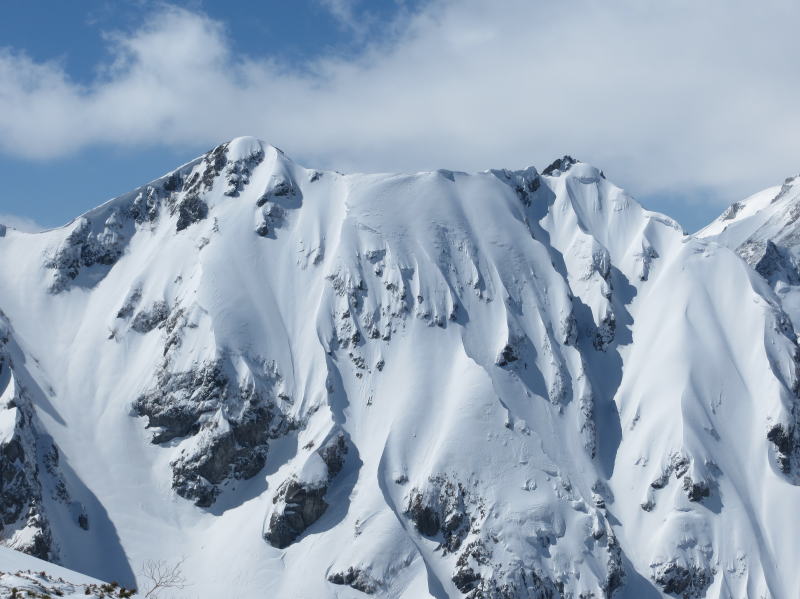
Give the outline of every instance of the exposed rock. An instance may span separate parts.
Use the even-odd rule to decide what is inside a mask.
[[[141,289],[135,288],[130,294],[123,305],[118,312],[116,317],[119,319],[127,319],[133,314],[140,301],[142,296]]]
[[[256,223],[255,230],[257,234],[263,237],[274,237],[275,231],[283,225],[287,210],[296,209],[302,200],[302,191],[288,175],[278,174],[271,178],[266,190],[257,200]]]
[[[593,342],[594,347],[600,351],[605,351],[614,340],[616,333],[616,319],[613,312],[609,311],[603,318],[598,326]]]
[[[157,386],[134,401],[133,410],[136,415],[148,417],[148,427],[159,427],[152,440],[156,445],[181,437],[194,436],[196,441],[187,449],[182,449],[179,457],[171,462],[173,473],[173,487],[180,496],[193,500],[198,506],[209,507],[217,498],[222,484],[229,480],[252,478],[265,466],[269,440],[283,435],[293,425],[277,410],[268,381],[258,386],[254,383],[243,385],[230,381],[223,362],[217,361],[191,371],[174,373],[165,370],[160,373]]]
[[[498,178],[512,187],[523,205],[528,206],[532,204],[534,194],[541,187],[541,179],[535,168],[531,167],[525,170],[513,172],[505,169],[490,171]]]
[[[686,493],[690,501],[699,501],[703,498],[708,497],[710,494],[709,484],[705,481],[694,482],[690,476],[686,475],[683,479],[683,489]]]
[[[69,506],[74,512],[83,512],[83,506],[71,500],[70,494],[59,469],[58,450],[49,438],[40,434],[35,410],[24,389],[18,385],[12,361],[6,348],[10,342],[10,332],[4,323],[0,312],[0,395],[10,399],[0,406],[0,414],[4,423],[13,423],[13,427],[0,442],[0,539],[3,543],[13,545],[16,549],[40,558],[52,561],[58,559],[58,547],[53,538],[49,520],[44,508],[43,489],[53,488],[53,499]],[[40,467],[39,458],[41,454],[44,467]]]
[[[45,267],[53,270],[53,277],[50,287],[51,293],[58,293],[67,289],[78,276],[82,269],[94,266],[103,267],[103,273],[107,272],[123,253],[127,238],[121,234],[121,215],[115,211],[107,219],[102,230],[97,232],[93,231],[91,223],[86,217],[80,218],[74,228],[50,258],[45,263]]]
[[[173,473],[173,489],[182,497],[194,500],[195,504],[201,507],[207,507],[213,504],[220,491],[220,485],[228,480],[249,479],[256,475],[266,463],[272,413],[267,407],[248,405],[242,416],[242,420],[233,423],[219,424],[216,420],[201,431],[198,444],[189,451],[182,452],[179,458],[171,462]]]
[[[249,182],[252,171],[264,158],[264,152],[260,148],[250,155],[230,162],[228,154],[229,143],[218,145],[204,156],[200,168],[195,170],[185,181],[182,177],[170,177],[164,185],[164,190],[172,193],[169,201],[172,214],[178,213],[176,230],[181,231],[198,222],[207,218],[209,208],[201,194],[212,189],[215,181],[223,175],[226,187],[223,193],[228,196],[237,196]],[[180,189],[180,199],[176,201],[174,193]]]
[[[797,479],[800,474],[800,439],[799,441],[796,427],[779,423],[771,427],[767,434],[767,438],[772,444],[774,448],[777,463],[782,472],[793,480]]]
[[[151,305],[149,309],[138,312],[131,323],[131,329],[139,333],[145,334],[159,326],[166,321],[170,313],[168,305],[163,301],[158,301]],[[126,311],[127,303],[120,312]]]
[[[141,190],[137,195],[130,206],[128,212],[137,224],[142,224],[147,221],[152,223],[157,220],[159,212],[161,197],[158,191],[153,186],[148,186]]]
[[[193,224],[206,218],[208,214],[208,205],[198,196],[193,195],[185,197],[177,203],[176,208],[178,214],[178,218],[176,226],[176,231],[181,231]]]
[[[669,461],[658,478],[651,482],[650,486],[654,489],[662,489],[668,484],[672,473],[678,479],[682,478],[688,470],[690,465],[690,459],[679,453],[672,453],[669,458]]]
[[[291,477],[280,486],[273,500],[276,507],[270,517],[264,536],[265,540],[277,548],[285,548],[292,544],[304,531],[321,517],[327,509],[328,505],[324,500],[327,489],[327,485],[316,487],[306,484]]]
[[[519,359],[514,346],[510,344],[506,344],[500,352],[495,362],[497,365],[502,367],[507,365],[518,360]]]
[[[597,455],[597,428],[595,418],[595,403],[594,394],[589,390],[585,390],[579,397],[579,413],[580,433],[583,440],[583,445],[588,454],[593,458]]]
[[[281,226],[284,218],[284,209],[279,205],[272,202],[266,202],[261,208],[257,215],[256,233],[263,237],[268,237],[276,229]]]
[[[201,190],[208,191],[213,187],[214,181],[221,173],[228,161],[227,153],[229,144],[225,143],[219,145],[207,153],[203,158],[202,167],[200,171],[196,171],[183,185],[183,191],[187,196],[197,195]]]
[[[568,155],[566,155],[561,158],[555,160],[542,171],[542,174],[548,176],[561,174],[567,171],[575,164],[580,162]]]
[[[790,254],[768,239],[766,242],[758,241],[749,241],[741,245],[736,251],[743,258],[763,277],[773,286],[778,280],[791,285],[800,285],[800,274],[798,266]]]
[[[606,483],[598,479],[592,484],[591,491],[591,497],[592,501],[597,508],[604,509],[607,503],[613,503],[614,498],[611,490]]]
[[[264,158],[264,151],[259,147],[255,152],[247,156],[228,163],[224,172],[227,187],[224,193],[226,196],[235,197],[249,184],[252,170],[262,162]]]
[[[423,497],[421,493],[417,493],[412,498],[407,508],[407,512],[416,528],[422,535],[432,537],[439,533],[441,524],[438,512],[432,507],[423,503]]]
[[[522,566],[517,566],[508,572],[496,571],[489,577],[483,577],[467,585],[473,587],[466,592],[465,599],[560,599],[564,597],[563,586],[560,582],[555,582],[531,568]],[[462,582],[469,579],[468,572]]]
[[[705,596],[706,591],[713,581],[714,577],[714,571],[694,564],[682,565],[674,560],[662,564],[650,565],[653,570],[652,577],[654,581],[664,593],[678,596],[684,599],[698,599]]]
[[[606,598],[610,599],[618,589],[623,587],[625,580],[625,573],[621,548],[615,536],[611,533],[606,535],[608,555],[606,576],[602,585],[602,589]]]
[[[267,223],[266,219],[262,219],[256,226],[255,231],[259,236],[263,237],[267,237],[271,230],[268,223]]]
[[[571,310],[566,316],[561,323],[561,328],[562,332],[561,337],[562,344],[573,346],[576,344],[578,337],[578,323],[573,310]]]
[[[639,277],[640,281],[646,281],[648,280],[653,261],[660,257],[658,253],[652,246],[643,246],[642,250],[639,255],[642,265]]]
[[[481,575],[477,573],[470,567],[465,567],[456,569],[456,573],[452,576],[452,580],[456,587],[463,593],[467,593],[476,588],[481,581]]]
[[[690,462],[689,458],[682,454],[677,453],[673,453],[670,457],[668,469],[673,472],[676,479],[681,478],[688,470],[690,466]]]
[[[319,449],[318,453],[327,467],[329,478],[331,479],[340,473],[344,465],[348,451],[347,441],[344,434],[340,433],[331,439]]]
[[[18,396],[12,402],[0,408],[0,412],[12,412],[3,416],[15,422],[13,435],[0,444],[0,537],[6,543],[11,543],[19,550],[43,559],[55,559],[58,555],[53,545],[49,522],[42,510],[42,485],[39,477],[40,473],[36,458],[36,444],[38,436],[32,421],[33,415],[24,398]],[[0,358],[0,371],[10,368],[7,361]],[[10,384],[15,384],[12,377]]]
[[[700,480],[696,481],[687,473],[692,465],[690,459],[681,453],[672,453],[669,462],[658,477],[650,483],[650,490],[646,499],[641,505],[643,510],[650,511],[655,507],[655,498],[652,490],[657,491],[667,486],[672,475],[678,480],[682,480],[682,488],[690,501],[696,502],[710,496],[712,484],[707,480]],[[712,463],[707,466],[719,473],[717,468]]]
[[[363,570],[351,566],[346,571],[333,573],[328,576],[328,581],[337,585],[345,585],[366,594],[374,594],[378,588],[377,582],[373,579]]]
[[[482,540],[476,539],[466,545],[456,561],[456,570],[452,577],[452,581],[462,593],[467,593],[477,588],[482,581],[482,577],[479,571],[482,566],[489,566],[491,557],[491,552]]]
[[[591,258],[586,265],[587,269],[583,277],[587,280],[596,274],[601,279],[608,284],[603,286],[603,294],[606,298],[610,298],[611,294],[610,284],[611,268],[612,264],[611,257],[607,249],[596,242],[592,245]]]
[[[745,205],[741,202],[737,201],[730,205],[723,213],[719,218],[722,220],[733,220],[738,214]]]
[[[284,548],[290,545],[326,512],[328,506],[325,496],[333,479],[341,472],[348,449],[347,442],[343,434],[338,434],[327,442],[316,452],[309,456],[309,463],[318,467],[309,469],[316,475],[311,480],[305,480],[301,477],[308,472],[293,475],[282,483],[273,497],[273,508],[265,523],[263,535],[266,541],[276,548]]]
[[[300,192],[299,188],[289,179],[283,176],[275,176],[272,180],[270,185],[266,191],[261,195],[257,201],[257,206],[261,207],[271,200],[273,201],[279,198],[294,196],[298,196]]]
[[[461,482],[453,482],[443,475],[429,477],[428,484],[422,489],[412,488],[406,504],[405,513],[413,523],[419,533],[428,537],[436,537],[441,535],[443,548],[449,552],[457,551],[477,520],[483,517],[483,506],[479,499],[471,497]]]

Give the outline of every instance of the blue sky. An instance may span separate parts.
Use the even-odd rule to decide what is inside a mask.
[[[349,0],[128,2],[42,1],[4,3],[0,30],[0,213],[4,221],[26,219],[54,227],[102,202],[162,174],[224,140],[239,135],[254,135],[279,146],[304,165],[350,171],[542,167],[565,152],[597,165],[647,207],[668,213],[692,231],[712,219],[729,203],[800,172],[800,118],[795,103],[800,94],[800,44],[792,26],[800,17],[797,3],[710,0],[701,4],[678,0],[646,6],[626,0],[600,6],[588,0],[557,4],[534,0]]]
[[[120,145],[81,146],[57,156],[43,159],[0,153],[0,178],[5,182],[0,193],[0,214],[13,215],[46,227],[61,225],[102,202],[144,183],[206,151],[209,145],[201,142],[175,145],[149,144],[145,147]],[[108,32],[134,30],[165,5],[161,2],[89,0],[70,2],[37,0],[30,2],[5,2],[0,23],[0,45],[17,53],[22,52],[38,62],[56,61],[77,84],[90,85],[98,78],[98,69],[113,59],[107,38]],[[234,3],[223,1],[170,2],[170,4],[206,14],[224,24],[228,39],[236,52],[254,56],[274,56],[288,64],[301,67],[308,61],[330,53],[347,56],[356,53],[370,41],[370,32],[353,31],[337,12],[336,4],[313,0],[238,0]],[[388,21],[415,7],[415,3],[390,0],[370,0],[368,9],[355,3],[351,6],[371,23]]]

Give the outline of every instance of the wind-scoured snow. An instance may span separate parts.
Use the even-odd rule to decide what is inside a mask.
[[[34,458],[6,461],[32,489],[20,499],[20,513],[33,509],[47,524],[49,558],[92,576],[133,586],[144,560],[184,561],[192,596],[514,598],[579,597],[794,597],[798,588],[794,529],[785,523],[800,499],[794,451],[797,412],[796,338],[779,296],[762,277],[722,243],[684,235],[678,223],[643,208],[592,166],[564,157],[543,170],[350,175],[304,169],[275,148],[251,138],[240,138],[57,229],[32,235],[8,228],[0,239],[0,305],[5,315],[0,357],[0,442],[5,452],[14,439]],[[762,217],[767,199],[746,201],[728,228]],[[4,542],[13,545],[23,515],[0,530]],[[45,455],[56,447],[58,464],[47,471]]]

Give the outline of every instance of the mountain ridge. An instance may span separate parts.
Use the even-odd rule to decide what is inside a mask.
[[[33,399],[41,424],[97,504],[84,506],[90,530],[54,517],[52,544],[68,567],[129,584],[137,561],[187,554],[190,573],[207,597],[227,589],[211,572],[230,572],[244,597],[268,590],[281,596],[510,597],[788,596],[798,583],[779,570],[791,562],[792,537],[769,514],[786,513],[798,492],[795,486],[796,336],[777,294],[733,252],[716,241],[685,235],[676,221],[644,209],[594,167],[565,156],[543,170],[348,175],[305,169],[255,138],[237,138],[145,186],[105,203],[61,228],[30,236],[10,229],[0,239],[0,303],[39,371],[33,380],[52,391]],[[119,543],[126,566],[87,549],[93,535]],[[757,464],[759,474],[742,475],[741,464]],[[95,531],[104,511],[111,530]],[[4,521],[6,543],[19,531]],[[7,385],[15,402],[26,392]]]

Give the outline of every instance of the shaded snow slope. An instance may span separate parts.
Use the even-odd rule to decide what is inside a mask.
[[[700,596],[792,597],[799,586],[793,531],[782,522],[799,498],[793,454],[797,348],[791,325],[770,287],[729,249],[685,235],[671,219],[648,212],[591,166],[565,157],[544,170],[348,175],[303,169],[276,149],[251,138],[239,137],[163,178],[95,209],[61,229],[29,235],[8,228],[0,238],[0,299],[13,358],[0,373],[5,412],[27,406],[33,447],[58,447],[60,471],[72,503],[50,502],[43,468],[24,468],[51,528],[46,551],[65,566],[128,585],[143,560],[185,556],[193,593],[201,597],[236,596],[494,598]],[[24,429],[6,412],[0,416],[3,449]],[[12,545],[21,525],[4,523],[3,540]]]

